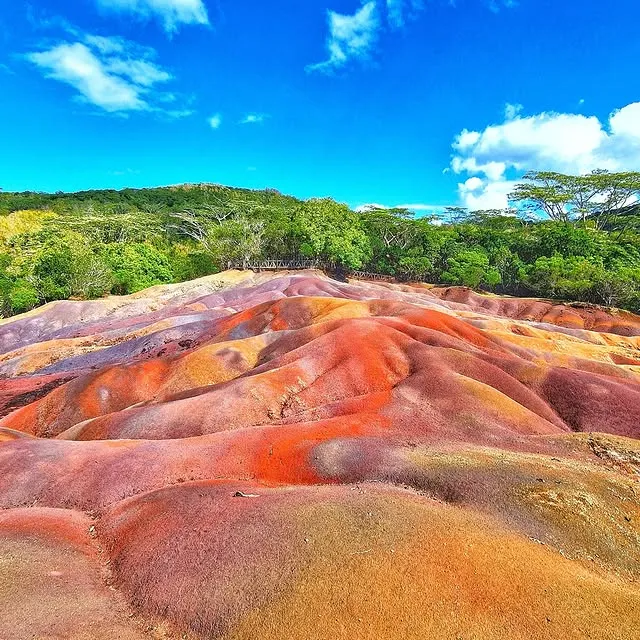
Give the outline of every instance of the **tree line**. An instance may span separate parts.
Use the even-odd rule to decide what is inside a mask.
[[[152,285],[186,280],[223,270],[228,263],[242,264],[261,259],[313,258],[336,265],[345,271],[357,269],[386,274],[405,281],[418,280],[469,287],[508,294],[583,301],[640,311],[640,184],[640,174],[597,171],[584,177],[547,172],[529,173],[514,189],[509,210],[471,211],[451,206],[441,217],[417,217],[405,209],[368,208],[358,212],[330,199],[299,200],[272,189],[256,191],[207,184],[149,189],[102,190],[74,193],[0,193],[0,313],[7,317],[52,300],[132,293]]]

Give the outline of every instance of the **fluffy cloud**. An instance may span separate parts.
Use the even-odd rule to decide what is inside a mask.
[[[220,127],[222,122],[222,117],[219,113],[212,116],[207,120],[211,128],[215,130],[219,128]]]
[[[507,206],[507,196],[514,184],[507,176],[521,175],[528,170],[551,170],[574,175],[584,174],[596,169],[605,169],[613,171],[640,170],[640,101],[626,106],[612,113],[604,124],[595,116],[547,112],[530,116],[522,116],[519,108],[507,104],[504,123],[487,126],[483,131],[462,130],[453,143],[454,152],[451,167],[456,174],[466,174],[470,177],[458,185],[462,203],[470,208],[502,208]]]
[[[516,185],[516,181],[503,180],[489,181],[475,176],[468,179],[464,182],[458,185],[459,194],[463,205],[472,211],[477,210],[502,209],[507,207],[508,195]]]
[[[171,34],[176,32],[180,24],[190,24],[209,25],[209,20],[207,10],[202,0],[96,0],[99,7],[105,10],[133,14],[145,19],[153,17],[161,21],[165,30]]]
[[[375,0],[370,0],[362,5],[353,15],[345,15],[332,11],[328,11],[329,34],[326,45],[329,57],[326,61],[308,66],[307,71],[319,71],[330,72],[345,65],[351,60],[365,60],[369,58],[377,41],[380,24],[378,9]]]
[[[615,111],[610,118],[610,126],[612,134],[615,136],[621,137],[637,144],[640,139],[640,101],[626,106],[622,109]]]
[[[185,110],[166,111],[155,105],[160,102],[173,102],[176,96],[157,91],[154,86],[172,80],[172,75],[152,61],[156,51],[138,45],[122,38],[87,35],[74,42],[63,42],[43,51],[28,53],[25,58],[35,65],[48,77],[72,86],[78,93],[81,100],[111,113],[135,111],[161,111],[169,115],[180,116],[188,114]]]

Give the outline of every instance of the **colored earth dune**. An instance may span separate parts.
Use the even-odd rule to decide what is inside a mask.
[[[128,297],[53,303],[0,324],[0,639],[168,639],[172,638],[275,639],[612,639],[640,638],[640,317],[620,311],[477,294],[465,289],[334,280],[318,272],[262,274],[232,271],[188,283],[156,287]]]

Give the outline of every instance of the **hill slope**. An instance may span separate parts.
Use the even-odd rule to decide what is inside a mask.
[[[640,508],[637,483],[640,455],[640,316],[585,306],[561,306],[538,300],[477,295],[467,289],[335,281],[317,272],[262,274],[228,272],[187,283],[155,287],[130,296],[83,302],[55,302],[0,325],[0,596],[10,605],[0,610],[0,638],[178,638],[184,635],[211,638],[635,638],[640,631]]]

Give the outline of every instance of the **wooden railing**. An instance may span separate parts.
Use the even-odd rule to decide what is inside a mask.
[[[230,261],[226,264],[228,269],[247,269],[255,271],[284,270],[295,270],[318,269],[332,273],[336,273],[346,277],[357,279],[392,282],[396,279],[390,275],[357,270],[348,270],[341,266],[334,263],[316,259],[300,258],[292,258],[288,259],[275,259],[239,261]]]
[[[294,258],[290,259],[270,259],[258,261],[251,260],[245,261],[232,261],[228,262],[228,268],[239,268],[259,271],[264,270],[293,270],[316,269],[335,270],[336,266],[335,264],[317,260],[302,258]]]
[[[392,276],[385,274],[376,273],[363,271],[349,271],[347,273],[348,277],[356,279],[373,280],[384,281],[389,282],[393,282],[397,279]]]

